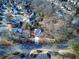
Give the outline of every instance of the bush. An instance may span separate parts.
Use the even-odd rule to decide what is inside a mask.
[[[29,29],[30,25],[29,24],[25,22],[22,27],[25,29]]]
[[[72,39],[69,43],[70,47],[74,50],[77,56],[79,56],[79,40],[77,39],[73,40]]]

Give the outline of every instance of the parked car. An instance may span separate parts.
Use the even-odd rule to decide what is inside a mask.
[[[31,50],[30,54],[29,55],[31,59],[51,59],[51,51],[48,49],[34,49],[36,50]]]

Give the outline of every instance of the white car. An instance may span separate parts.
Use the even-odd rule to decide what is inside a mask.
[[[47,49],[34,49],[36,50],[32,50],[29,55],[30,57],[30,59],[51,59],[51,50]]]

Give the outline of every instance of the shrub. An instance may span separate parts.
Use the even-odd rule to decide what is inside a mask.
[[[70,47],[74,50],[77,56],[79,56],[79,40],[77,39],[73,40],[70,40],[69,43]]]

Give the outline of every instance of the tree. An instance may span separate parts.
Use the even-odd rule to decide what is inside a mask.
[[[79,6],[77,6],[76,9],[76,15],[79,14]]]

